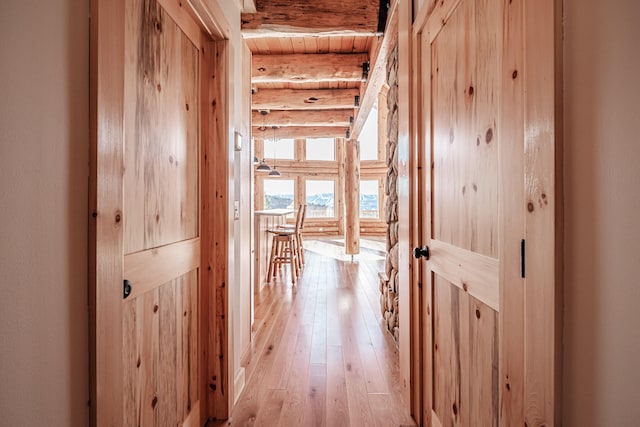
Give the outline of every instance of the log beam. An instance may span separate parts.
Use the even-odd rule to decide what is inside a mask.
[[[361,104],[356,113],[355,120],[351,130],[351,137],[357,139],[375,102],[382,86],[386,81],[386,69],[387,59],[393,48],[397,43],[398,39],[398,1],[394,1],[389,11],[388,24],[383,37],[376,47],[371,56],[371,69],[369,77],[366,83],[362,88]]]
[[[281,38],[290,34],[303,33],[316,35],[333,34],[350,35],[357,34],[378,35],[379,0],[317,0],[311,1],[289,0],[260,0],[257,4],[257,12],[248,14],[244,12],[241,16],[241,28],[244,36],[254,34],[277,33]]]
[[[270,128],[264,129],[257,127],[252,127],[252,134],[254,138],[267,139],[277,138],[280,139],[291,139],[314,138],[328,138],[344,137],[348,128],[347,126],[340,127],[332,126],[320,126],[316,127],[308,126],[293,126],[291,127],[281,127],[274,130]]]
[[[360,95],[359,89],[264,89],[258,91],[252,95],[252,110],[299,110],[342,109],[353,108],[355,103],[355,97]]]
[[[273,126],[283,127],[284,126],[333,126],[348,127],[350,124],[350,118],[353,114],[353,109],[340,109],[338,110],[285,110],[283,111],[279,110],[269,111],[267,115],[263,115],[258,111],[252,111],[252,122],[254,127],[260,127],[265,126],[270,128]]]
[[[363,53],[355,54],[329,53],[325,54],[254,55],[252,61],[252,83],[297,83],[343,81],[362,81],[362,64],[368,61],[368,54]]]

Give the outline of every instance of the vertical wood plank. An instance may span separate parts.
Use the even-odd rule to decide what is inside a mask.
[[[176,342],[182,338],[177,332],[177,320],[181,318],[176,316],[177,296],[177,288],[182,286],[183,278],[181,277],[159,288],[158,309],[154,308],[158,322],[158,356],[157,369],[154,375],[156,379],[158,400],[157,405],[157,419],[159,424],[170,422],[178,422],[183,420],[182,415],[178,418],[178,402],[183,399],[177,392],[178,373],[177,368],[178,355]]]
[[[213,365],[210,369],[210,379],[216,384],[213,391],[213,404],[211,414],[218,418],[224,419],[228,417],[230,380],[227,376],[230,355],[228,343],[228,326],[227,315],[229,311],[226,287],[228,275],[227,267],[228,257],[228,229],[229,217],[227,208],[229,203],[228,185],[229,179],[229,154],[228,137],[229,125],[228,108],[229,96],[227,87],[230,57],[228,41],[213,41],[216,62],[214,70],[214,82],[211,86],[211,104],[213,108],[213,131],[215,136],[211,142],[214,146],[212,151],[216,163],[215,172],[215,194],[213,210],[214,235],[213,239],[215,246],[213,253],[214,278],[212,290],[216,294],[212,300],[215,313],[215,323],[212,329],[211,335],[214,341]]]
[[[122,319],[122,282],[123,260],[122,254],[123,236],[122,220],[123,198],[122,191],[124,92],[124,0],[107,1],[101,0],[91,0],[92,17],[90,27],[91,36],[90,61],[92,70],[90,77],[90,147],[90,243],[89,264],[90,284],[89,295],[91,334],[90,342],[91,398],[90,416],[92,425],[120,425],[123,421],[122,396],[112,392],[123,388],[123,376],[114,373],[123,372],[123,329],[112,325],[119,325]]]
[[[500,197],[501,226],[499,239],[501,243],[499,250],[500,268],[500,293],[501,307],[499,319],[500,383],[500,425],[524,424],[524,281],[521,276],[520,265],[520,241],[525,237],[523,209],[525,205],[523,180],[510,179],[514,176],[524,177],[524,81],[523,22],[524,0],[515,0],[504,5],[503,16],[504,35],[502,39],[501,98],[499,130],[499,194],[509,194],[509,197]]]
[[[353,255],[360,253],[360,229],[359,206],[360,193],[359,189],[360,185],[360,153],[359,142],[356,140],[347,140],[345,146],[345,206],[346,210],[345,227],[345,253]]]
[[[527,353],[525,360],[525,422],[529,425],[552,425],[561,421],[560,403],[562,316],[562,180],[561,105],[562,63],[561,1],[548,0],[543,2],[524,2],[525,99],[524,126],[526,233],[525,338]]]
[[[200,172],[201,195],[200,204],[201,265],[199,277],[200,285],[193,296],[197,300],[193,302],[197,311],[194,317],[200,326],[196,334],[198,341],[197,347],[199,351],[197,357],[193,359],[198,362],[197,379],[194,385],[197,389],[197,394],[200,398],[200,415],[197,421],[200,426],[206,422],[210,410],[208,396],[208,377],[210,368],[211,348],[209,344],[210,320],[213,315],[211,303],[211,289],[213,281],[213,276],[211,260],[212,254],[211,240],[213,231],[210,212],[212,208],[210,204],[214,193],[213,176],[210,141],[211,135],[211,122],[212,118],[209,99],[209,89],[211,77],[211,70],[214,63],[212,46],[207,37],[202,33],[202,39],[199,57],[200,71],[199,77],[200,85]],[[183,335],[184,331],[184,319],[183,321]],[[185,300],[183,296],[183,305]]]
[[[344,138],[336,138],[336,159],[338,163],[338,175],[336,193],[338,197],[337,209],[338,227],[338,233],[341,237],[345,235],[345,200],[346,192],[345,194],[346,170],[346,143]]]

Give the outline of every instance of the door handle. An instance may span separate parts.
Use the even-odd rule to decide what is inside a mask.
[[[417,259],[421,258],[422,257],[426,259],[427,260],[429,260],[430,256],[430,254],[429,247],[425,245],[423,248],[417,247],[413,249],[413,256]]]

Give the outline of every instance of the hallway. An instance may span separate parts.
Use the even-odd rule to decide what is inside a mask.
[[[383,269],[383,258],[374,245],[364,247],[353,263],[345,260],[340,243],[333,241],[309,241],[306,245],[306,264],[296,288],[292,290],[287,271],[281,270],[274,283],[265,286],[256,299],[255,319],[252,344],[242,363],[246,370],[246,386],[228,420],[218,424],[233,426],[405,426],[414,425],[402,402],[398,380],[398,353],[391,335],[383,329],[379,312],[378,271]]]

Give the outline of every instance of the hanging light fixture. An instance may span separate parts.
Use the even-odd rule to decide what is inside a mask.
[[[275,126],[272,126],[273,133],[274,153],[274,165],[270,172],[269,171],[269,176],[273,177],[277,177],[281,176],[281,174],[277,169],[275,163],[276,163],[277,153],[277,147],[276,130],[277,126],[273,125]]]
[[[264,157],[261,162],[259,162],[257,156],[254,156],[253,163],[258,165],[256,169],[256,171],[265,172],[271,172],[271,167],[266,163],[266,159]],[[266,119],[266,114],[268,114],[268,111],[264,110],[260,110],[260,114],[262,115],[263,123],[262,127],[259,129],[264,130],[266,129],[265,123]]]
[[[262,172],[269,172],[272,170],[270,166],[267,164],[265,159],[263,158],[262,160],[257,167],[256,170]]]

